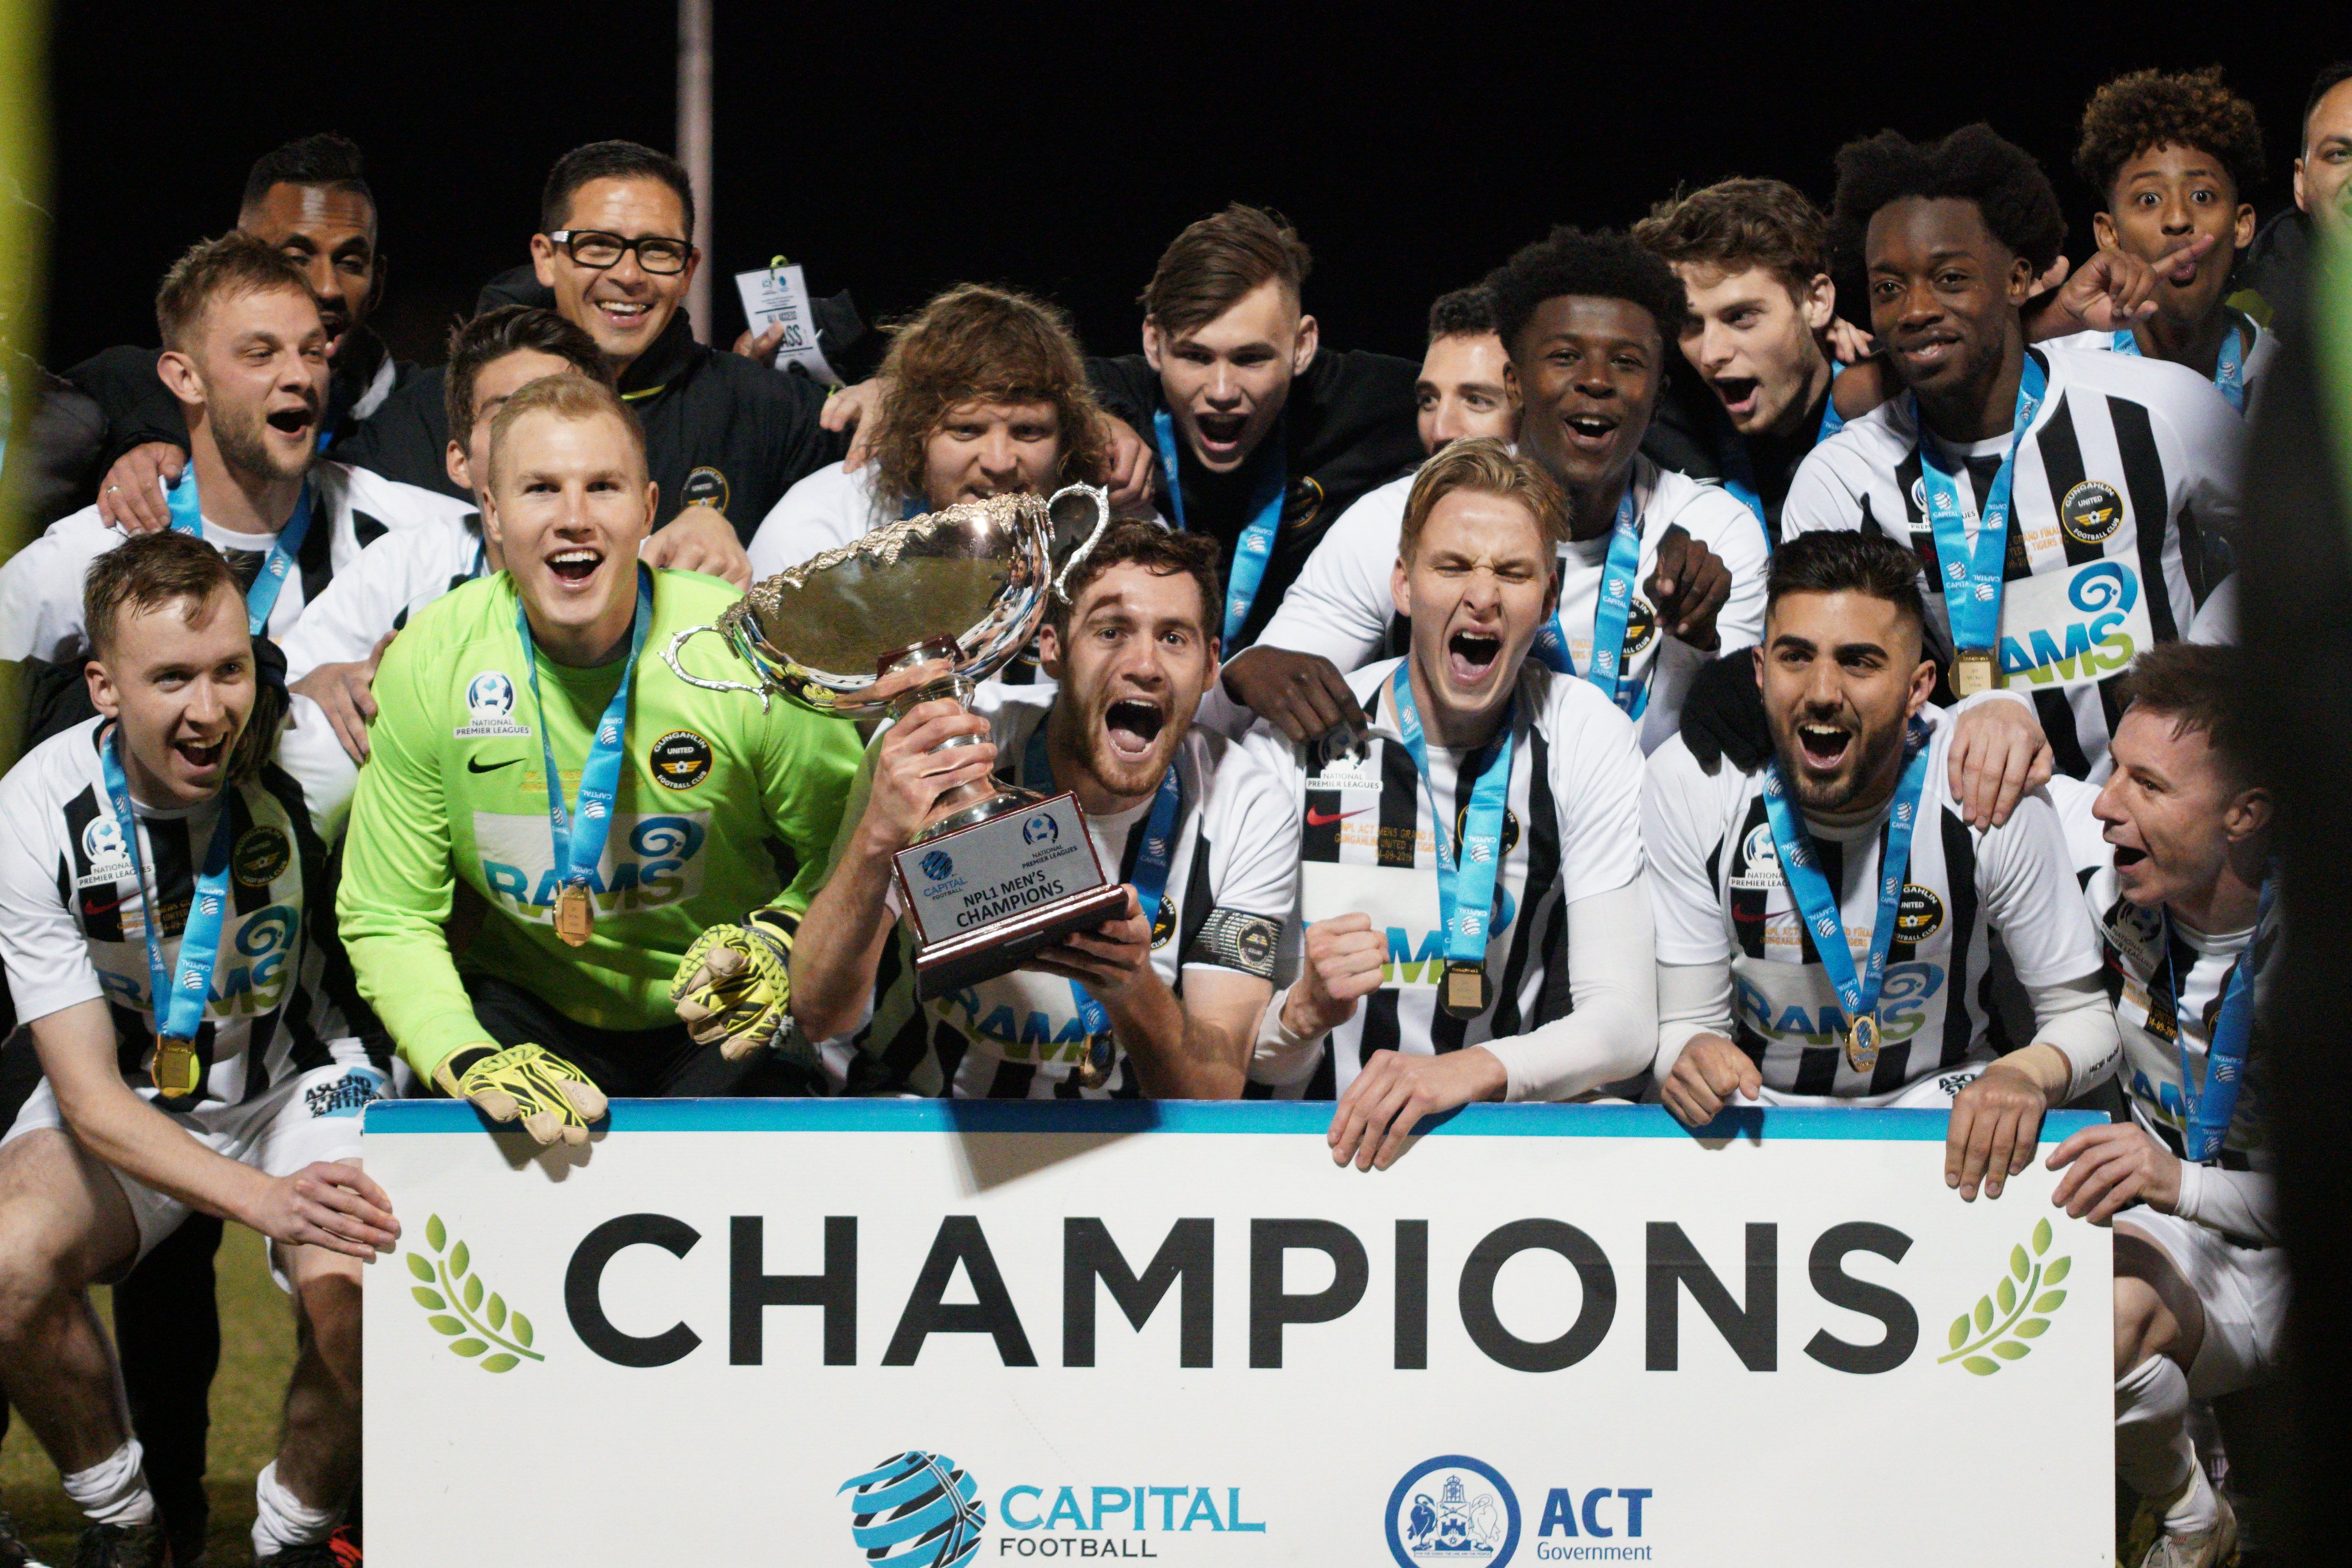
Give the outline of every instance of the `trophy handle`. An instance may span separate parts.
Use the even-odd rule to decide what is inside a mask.
[[[712,623],[688,628],[676,634],[663,651],[662,657],[677,676],[687,684],[702,689],[723,692],[744,692],[760,696],[764,713],[769,708],[770,693],[762,687],[728,681],[715,681],[693,675],[682,666],[679,657],[680,649],[694,636],[704,633],[725,636],[722,628]]]
[[[1071,555],[1054,581],[1053,591],[1065,605],[1071,601],[1066,584],[1071,573],[1086,559],[1112,520],[1105,487],[1080,483],[1069,486],[1051,495],[1046,503],[1049,520],[1055,507],[1062,498],[1072,494],[1081,494],[1092,500],[1096,510],[1096,521],[1093,528],[1084,541]]]

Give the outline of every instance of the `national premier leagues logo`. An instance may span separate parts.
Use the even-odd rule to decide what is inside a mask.
[[[909,1450],[842,1483],[837,1492],[852,1492],[852,1537],[867,1563],[897,1568],[958,1568],[976,1554],[987,1518],[974,1478],[944,1455]]]
[[[478,673],[469,683],[465,693],[469,722],[453,730],[456,738],[528,736],[531,731],[512,718],[516,693],[511,679],[501,671],[487,670]]]
[[[1504,1568],[1514,1553],[1521,1532],[1521,1517],[1516,1496],[1504,1478],[1491,1466],[1467,1456],[1447,1454],[1414,1466],[1396,1486],[1389,1500],[1386,1536],[1399,1568],[1433,1568],[1439,1564],[1461,1564],[1475,1568]]]
[[[1058,840],[1059,829],[1057,821],[1051,814],[1041,813],[1029,821],[1023,829],[1024,843],[1032,845],[1055,842]]]

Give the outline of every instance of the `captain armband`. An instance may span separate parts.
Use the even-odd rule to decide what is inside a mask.
[[[1181,959],[1185,965],[1202,965],[1231,969],[1269,981],[1275,977],[1276,953],[1283,926],[1282,920],[1220,907],[1212,911]]]

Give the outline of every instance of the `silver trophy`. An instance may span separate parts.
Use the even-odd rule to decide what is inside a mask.
[[[703,689],[751,693],[767,705],[777,693],[811,710],[847,719],[899,718],[917,704],[947,696],[968,706],[976,683],[993,674],[1031,643],[1053,593],[1067,603],[1066,579],[1092,549],[1111,517],[1103,488],[1076,484],[1045,499],[1034,495],[996,496],[887,525],[756,584],[712,625],[690,628],[674,637],[662,656],[680,679]],[[982,780],[946,792],[915,841],[894,856],[894,874],[916,941],[917,995],[925,1002],[1019,967],[1033,953],[1073,932],[1094,929],[1124,910],[1126,892],[1105,875],[1076,799]],[[756,685],[691,674],[679,662],[684,644],[704,632],[719,634],[751,672]],[[1078,513],[1089,502],[1093,519],[1056,575],[1053,549],[1062,519]],[[947,674],[910,685],[902,675],[918,664],[944,663]],[[950,738],[946,747],[980,744],[980,736]]]

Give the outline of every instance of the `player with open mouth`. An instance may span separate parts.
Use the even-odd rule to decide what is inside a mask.
[[[1238,1097],[1267,1003],[1297,867],[1297,825],[1274,770],[1255,749],[1194,727],[1199,700],[1218,674],[1215,615],[1222,603],[1214,540],[1126,520],[1110,526],[1071,577],[1069,603],[1053,601],[1038,643],[1045,683],[981,682],[969,710],[946,700],[918,705],[876,741],[845,818],[826,884],[812,902],[794,957],[794,1014],[812,1038],[835,1040],[853,1089],[903,1089],[957,1097]],[[929,820],[941,795],[993,771],[1042,794],[1074,793],[1102,866],[1130,890],[1125,915],[1042,949],[1025,967],[922,1006],[913,999],[912,964],[902,951],[890,986],[873,994],[887,946],[899,936],[889,862]]]

